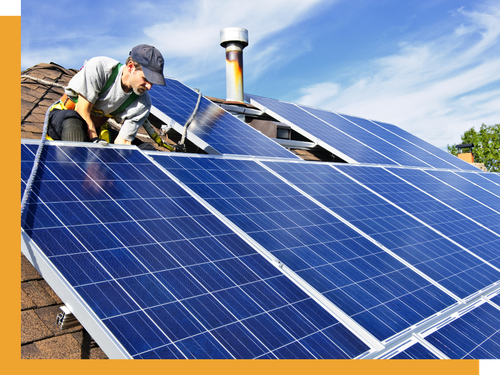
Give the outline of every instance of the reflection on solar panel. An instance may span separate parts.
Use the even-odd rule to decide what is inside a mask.
[[[188,139],[210,154],[228,154],[251,155],[267,157],[292,158],[296,160],[296,156],[267,137],[203,97],[202,98],[196,116],[188,129]],[[150,92],[153,106],[151,113],[166,123],[171,123],[171,118],[176,122],[175,129],[182,134],[182,128],[195,109],[198,96],[196,92],[178,81],[173,79],[165,79],[166,86],[154,85]]]
[[[22,252],[40,269],[59,295],[67,297],[77,317],[111,357],[124,358],[354,358],[370,348],[347,329],[263,257],[156,167],[140,151],[127,148],[109,148],[56,146],[46,145],[30,200],[22,219],[22,228],[29,239]],[[36,145],[22,145],[22,177],[26,180]]]
[[[333,112],[302,106],[262,97],[246,94],[246,96],[250,102],[267,113],[288,124],[296,131],[313,140],[318,139],[321,146],[344,158],[349,162],[387,164],[423,167],[473,170],[477,171],[477,168],[403,131],[394,131],[395,126],[346,115],[340,115]]]

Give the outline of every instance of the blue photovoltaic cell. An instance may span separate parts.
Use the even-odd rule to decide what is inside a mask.
[[[490,301],[491,301],[496,304],[500,307],[500,294],[499,294],[495,296],[490,299]]]
[[[455,303],[454,299],[431,284],[390,255],[324,210],[254,161],[211,158],[174,157],[163,154],[150,154],[159,163],[291,269],[376,337],[383,340]],[[293,168],[291,164],[283,164],[284,168]],[[311,181],[311,185],[320,186]]]
[[[404,145],[393,145],[386,140],[376,136],[364,128],[353,123],[355,119],[357,124],[364,120],[365,124],[370,122],[359,118],[348,118],[345,116],[340,116],[332,112],[322,110],[304,106],[298,106],[304,110],[325,121],[332,126],[340,130],[353,137],[360,142],[382,152],[387,157],[401,165],[425,167],[432,167],[432,165],[416,158],[401,148]],[[364,162],[372,162],[365,159]],[[378,126],[372,124],[374,128]]]
[[[450,172],[442,171],[433,171],[433,175],[427,173],[419,170],[395,169],[390,168],[390,171],[397,175],[450,206],[498,234],[500,234],[500,214],[493,210],[496,206],[498,209],[498,198],[478,187],[474,187],[466,181],[462,180],[457,188],[467,190],[472,188],[475,195],[468,196],[432,176],[436,176],[451,185],[460,178]],[[492,209],[483,204],[493,205]]]
[[[270,167],[298,187],[390,250],[459,297],[464,298],[500,280],[500,273],[418,221],[371,192],[327,164],[309,163],[290,163],[264,162]],[[362,167],[339,165],[339,169],[354,177],[366,170],[380,169],[383,174],[388,173],[380,168]]]
[[[421,344],[420,343],[416,343],[405,350],[392,357],[391,359],[440,359],[436,356]]]
[[[22,228],[66,280],[133,358],[354,358],[369,348],[260,255],[167,176],[137,149],[91,148],[45,145],[30,201],[22,218]],[[23,179],[35,149],[32,145],[22,145]]]
[[[473,165],[464,161],[453,155],[434,146],[420,138],[408,132],[401,128],[394,125],[378,121],[373,121],[374,123],[395,134],[408,141],[433,154],[451,164],[463,170],[472,170],[477,172],[479,169]]]
[[[296,156],[261,133],[238,119],[203,97],[202,96],[198,111],[195,118],[188,128],[189,132],[194,134],[222,154],[233,154],[289,158],[296,159]],[[166,86],[154,85],[149,92],[154,107],[183,126],[192,114],[196,105],[198,93],[176,80],[172,79],[165,79]]]
[[[500,359],[500,310],[486,302],[478,307],[439,329],[439,330],[425,337],[424,339],[441,351],[451,359]]]
[[[424,222],[442,233],[465,248],[474,253],[498,268],[500,268],[500,254],[498,250],[500,246],[500,236],[492,232],[468,218],[470,210],[466,210],[468,216],[463,216],[444,204],[407,183],[401,179],[381,168],[357,167],[355,168],[341,168],[344,172]],[[422,183],[425,177],[428,182],[439,186],[443,184],[420,171],[413,170],[405,172],[408,177],[413,176],[410,180]],[[434,189],[433,185],[426,188],[431,195]],[[423,182],[421,186],[423,188],[425,184]]]
[[[253,95],[246,95],[251,99],[260,107],[265,107],[266,112],[283,118],[339,151],[350,157],[360,163],[365,162],[383,164],[398,165],[398,163],[385,156],[383,151],[374,149],[371,145],[364,144],[353,135],[341,131],[324,122],[303,110],[294,104],[257,96]]]

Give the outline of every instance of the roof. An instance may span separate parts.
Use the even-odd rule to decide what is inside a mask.
[[[108,358],[80,324],[74,327],[62,330],[56,325],[57,315],[61,312],[60,307],[64,304],[41,276],[25,257],[21,254],[21,359],[103,359]]]

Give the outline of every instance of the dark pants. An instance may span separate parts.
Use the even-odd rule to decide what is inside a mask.
[[[53,110],[49,115],[49,123],[47,133],[53,140],[71,141],[84,142],[89,141],[88,136],[88,127],[86,122],[80,114],[73,110]],[[144,150],[156,150],[155,147],[147,143],[141,141],[136,138],[131,143]],[[118,134],[118,133],[115,129],[109,129],[111,143],[112,143]]]
[[[87,123],[80,114],[73,110],[59,110],[53,109],[49,115],[49,123],[47,133],[53,140],[74,141],[78,141],[83,142],[88,141],[88,130]]]

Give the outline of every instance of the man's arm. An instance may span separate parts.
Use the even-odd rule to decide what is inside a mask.
[[[129,145],[133,144],[129,141],[125,139],[121,136],[120,137],[119,133],[115,139],[114,143],[117,144],[121,144]]]
[[[86,122],[88,126],[88,137],[90,141],[97,136],[96,128],[91,118],[90,114],[93,107],[93,104],[88,101],[84,96],[80,95],[78,97],[78,103],[76,108],[76,112],[79,113]]]

